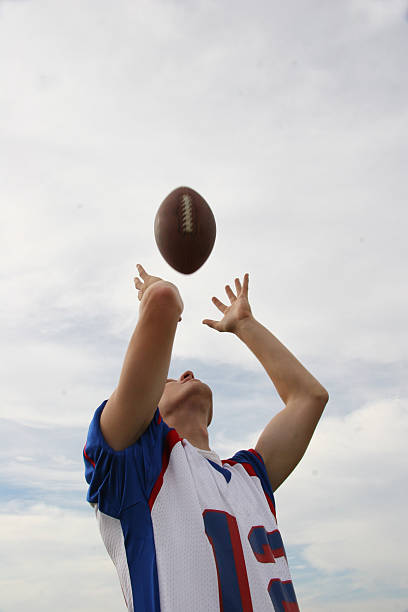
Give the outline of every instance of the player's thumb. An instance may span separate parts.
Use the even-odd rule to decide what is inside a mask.
[[[216,325],[217,321],[205,319],[205,320],[202,321],[202,323],[214,329],[216,329]]]

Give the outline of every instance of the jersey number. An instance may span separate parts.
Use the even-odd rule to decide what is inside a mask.
[[[220,605],[220,612],[253,612],[251,596],[241,540],[236,519],[233,515],[223,511],[206,509],[203,513],[206,534],[212,547],[217,570]],[[285,556],[282,539],[278,530],[267,532],[263,526],[256,526],[251,528],[248,537],[252,550],[257,560],[262,563],[275,563],[275,558]],[[299,612],[295,594],[291,581],[283,582],[278,579],[271,579],[267,588],[275,612]]]

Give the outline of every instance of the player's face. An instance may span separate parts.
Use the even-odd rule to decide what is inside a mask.
[[[168,378],[159,404],[160,411],[164,418],[167,413],[173,412],[174,408],[184,403],[195,405],[198,403],[208,405],[209,411],[208,426],[212,419],[212,391],[208,385],[195,377],[193,372],[189,370],[183,373],[178,379]]]

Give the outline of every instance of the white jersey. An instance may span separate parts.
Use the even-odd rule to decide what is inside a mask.
[[[106,399],[97,410],[90,426],[84,452],[86,479],[89,485],[87,500],[94,505],[103,541],[116,567],[128,609],[137,612],[295,612],[299,610],[280,533],[277,526],[273,494],[262,457],[253,449],[239,451],[232,458],[221,461],[216,453],[197,449],[163,421],[158,408],[148,428],[135,444],[121,451],[114,451],[103,438],[99,423]]]

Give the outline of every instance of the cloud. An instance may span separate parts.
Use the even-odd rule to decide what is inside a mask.
[[[407,561],[400,544],[405,522],[405,508],[408,500],[406,489],[401,487],[406,469],[404,461],[408,423],[408,411],[406,397],[402,400],[386,400],[369,403],[344,417],[330,417],[330,402],[326,409],[307,453],[288,481],[277,492],[278,519],[289,546],[301,547],[301,554],[308,566],[323,574],[328,587],[325,596],[329,597],[343,573],[347,573],[348,589],[359,593],[359,597],[383,596],[387,591],[390,597],[402,596],[406,587]],[[302,591],[306,597],[318,603],[319,597],[313,584],[302,583]]]
[[[405,0],[395,0],[392,2],[385,2],[382,0],[372,0],[368,2],[365,0],[351,0],[351,10],[354,15],[363,19],[366,25],[375,32],[403,23],[404,15],[406,14],[407,4]]]
[[[38,511],[52,530],[58,522],[51,508],[65,508],[64,520],[73,525],[83,499],[82,447],[92,413],[116,386],[128,343],[137,321],[138,303],[132,280],[139,262],[152,272],[178,284],[186,307],[175,340],[171,368],[177,375],[190,368],[214,390],[214,420],[210,429],[211,444],[224,456],[255,444],[258,433],[283,404],[256,357],[233,336],[218,334],[200,324],[203,318],[218,318],[210,296],[225,299],[224,285],[250,271],[250,299],[255,317],[272,331],[329,390],[330,402],[308,452],[290,479],[278,491],[278,515],[288,536],[303,600],[310,611],[343,608],[345,591],[361,583],[373,586],[381,571],[367,553],[386,516],[389,533],[382,544],[388,571],[380,584],[400,585],[402,573],[396,524],[401,526],[405,476],[396,455],[405,421],[407,335],[403,262],[407,259],[406,106],[406,3],[356,0],[327,4],[314,0],[307,5],[261,1],[256,12],[239,0],[232,11],[220,3],[197,2],[194,12],[185,2],[99,2],[97,9],[78,0],[38,3],[1,1],[2,94],[0,104],[0,134],[2,222],[1,302],[2,420],[0,424],[3,494],[4,503],[23,503],[27,525],[39,525]],[[153,219],[162,198],[178,184],[188,184],[202,192],[214,210],[218,231],[214,252],[200,272],[188,278],[173,271],[163,261],[154,244]],[[374,603],[363,591],[368,603],[347,600],[347,609],[387,609],[384,593]],[[26,597],[16,575],[8,573],[7,597]],[[355,562],[347,552],[350,541],[356,544]],[[334,555],[345,572],[337,575]],[[316,600],[316,592],[324,592],[325,603]],[[299,498],[305,510],[299,523]],[[394,606],[407,607],[401,595]],[[49,609],[57,607],[50,592]]]
[[[96,520],[90,507],[88,512],[75,512],[49,505],[39,503],[34,505],[25,506],[14,503],[2,506],[1,525],[2,555],[8,562],[3,564],[0,582],[3,609],[18,612],[28,606],[34,612],[61,608],[84,611],[96,608],[96,601],[102,602],[106,609],[115,610],[123,600],[115,569],[104,548],[98,531]]]

